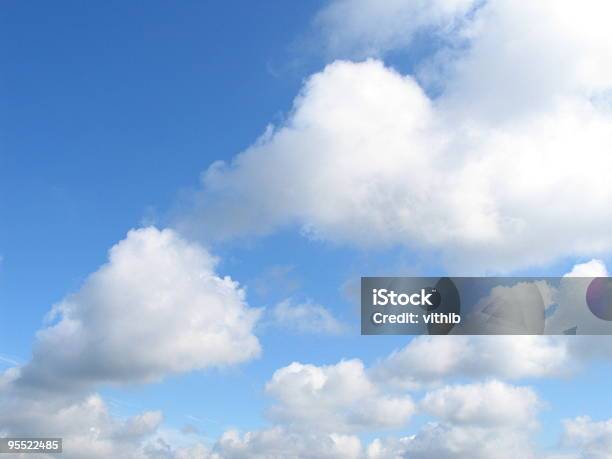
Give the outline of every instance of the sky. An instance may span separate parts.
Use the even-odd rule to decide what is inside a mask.
[[[611,8],[594,0],[577,3],[546,0],[530,6],[507,0],[456,0],[412,1],[333,0],[294,2],[16,2],[4,2],[0,16],[0,341],[0,435],[64,436],[66,458],[313,458],[368,459],[491,458],[612,459],[612,417],[608,385],[612,344],[607,337],[441,337],[359,336],[359,277],[377,275],[606,275],[611,262],[612,41],[607,22]]]

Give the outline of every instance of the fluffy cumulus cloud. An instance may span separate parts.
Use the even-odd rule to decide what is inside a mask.
[[[391,459],[407,457],[421,459],[445,458],[452,459],[509,459],[514,457],[535,458],[540,453],[534,443],[534,436],[538,428],[538,415],[543,404],[532,388],[508,384],[489,377],[498,373],[501,367],[480,369],[475,376],[486,381],[438,386],[427,391],[416,404],[406,396],[407,392],[374,377],[378,367],[365,368],[360,360],[351,360],[325,366],[294,363],[276,371],[266,386],[266,391],[275,401],[269,414],[276,423],[275,427],[249,432],[227,431],[211,449],[222,458],[235,459],[251,457],[264,459],[289,458]],[[377,438],[367,443],[356,435],[361,431],[374,431],[389,428],[410,432],[409,418],[417,413],[428,417],[432,420],[407,436]],[[537,350],[540,343],[524,342],[522,353],[526,355]],[[530,377],[537,374],[531,369],[516,371],[516,377]],[[426,361],[434,362],[430,352]],[[446,371],[445,376],[452,380],[452,374]],[[428,344],[433,344],[439,337],[434,337]]]
[[[70,459],[120,457],[139,459],[184,459],[218,458],[197,439],[184,438],[186,447],[173,445],[179,434],[168,435],[168,430],[161,429],[162,414],[152,410],[126,419],[112,414],[103,400],[95,391],[98,385],[109,383],[121,384],[157,380],[168,374],[239,363],[255,357],[260,353],[259,342],[252,332],[260,312],[247,306],[243,290],[228,277],[222,278],[215,273],[216,259],[200,246],[185,240],[172,231],[147,228],[129,232],[126,238],[111,249],[108,262],[86,279],[81,289],[54,306],[49,317],[51,323],[37,333],[32,359],[24,365],[11,367],[0,374],[0,434],[20,435],[26,432],[65,438],[64,455]]]
[[[110,250],[108,263],[89,276],[79,291],[67,297],[53,308],[50,319],[55,322],[38,332],[32,359],[22,370],[23,383],[66,386],[73,384],[107,382],[120,383],[156,380],[167,374],[242,362],[257,356],[260,351],[259,343],[252,331],[260,313],[246,305],[243,291],[229,277],[221,278],[214,272],[216,259],[198,245],[187,242],[172,231],[147,228],[129,232],[126,238]]]
[[[304,333],[340,334],[346,330],[346,326],[332,315],[331,311],[320,305],[308,302],[299,304],[294,304],[289,298],[276,305],[272,311],[272,319],[275,325],[281,328]]]
[[[394,352],[382,361],[372,370],[374,377],[389,384],[406,387],[417,386],[451,379],[466,378],[484,378],[493,377],[511,379],[559,376],[567,373],[577,365],[568,339],[550,336],[501,336],[481,337],[459,336],[416,337],[405,347]]]
[[[403,75],[378,60],[336,61],[306,80],[284,124],[269,128],[255,143],[229,163],[217,162],[205,171],[191,211],[178,223],[180,228],[212,239],[267,234],[284,227],[298,226],[308,237],[361,247],[404,246],[418,252],[440,254],[447,264],[466,271],[503,270],[549,262],[561,256],[603,254],[612,249],[609,177],[612,173],[612,41],[608,22],[612,7],[596,0],[575,3],[544,0],[537,2],[453,0],[416,1],[334,0],[315,18],[330,55],[384,56],[389,51],[410,51],[421,32],[434,39],[437,49],[420,61],[414,75]],[[272,401],[268,414],[274,426],[246,433],[227,431],[210,448],[194,440],[182,448],[162,426],[162,414],[153,410],[126,418],[115,416],[95,390],[99,384],[153,382],[169,374],[239,363],[256,357],[261,350],[253,331],[260,312],[249,307],[238,283],[215,273],[216,258],[172,231],[149,228],[132,231],[111,250],[108,262],[85,280],[82,288],[55,305],[44,328],[37,334],[31,361],[0,373],[0,435],[28,432],[65,437],[66,458],[203,459],[241,458],[412,459],[505,459],[542,457],[533,444],[541,402],[533,389],[498,381],[564,375],[585,359],[609,356],[588,337],[420,337],[368,368],[357,358],[323,366],[295,362],[276,371],[264,389]],[[612,424],[582,417],[566,421],[563,444],[583,459],[610,458]],[[272,314],[286,326],[331,331],[339,324],[319,305],[279,304]],[[356,434],[387,429],[410,429],[409,420],[417,412],[431,420],[409,435],[363,443]],[[570,275],[591,277],[607,274],[604,263],[594,260],[574,268]],[[429,389],[416,403],[408,391],[414,388]],[[574,319],[556,317],[563,328]]]
[[[506,426],[504,425],[527,426],[533,423],[538,405],[538,399],[535,393],[529,388],[511,386],[501,382],[495,380],[487,382],[468,385],[448,386],[435,390],[427,394],[421,403],[422,408],[427,412],[439,418],[457,425],[479,425],[485,427]]]
[[[379,429],[404,426],[415,410],[414,404],[408,395],[397,396],[387,393],[371,380],[360,360],[355,359],[340,362],[334,365],[318,366],[295,362],[276,371],[266,386],[266,392],[278,401],[272,407],[269,414],[272,419],[299,430],[331,432],[354,432],[369,429]]]
[[[241,434],[236,431],[229,431],[223,434],[216,444],[215,449],[224,459],[274,459],[278,458],[295,459],[362,459],[362,448],[360,438],[350,435],[328,434],[298,434],[279,427],[264,430]]]
[[[539,456],[535,455],[530,431],[525,431],[520,428],[515,429],[511,428],[503,429],[478,426],[459,426],[443,423],[429,423],[415,435],[398,440],[383,441],[371,447],[371,457],[379,459],[395,459],[400,458],[423,459],[510,459],[518,457],[529,459],[534,459]]]
[[[584,416],[564,421],[564,433],[562,441],[563,445],[578,450],[580,459],[610,459],[612,456],[612,419],[604,421],[595,421],[588,417]]]
[[[157,411],[149,411],[130,417],[122,417],[114,415],[102,398],[97,393],[60,395],[54,392],[38,391],[32,394],[14,382],[10,385],[0,389],[0,436],[13,435],[34,434],[45,437],[63,437],[63,456],[67,459],[99,459],[113,457],[140,459],[166,458],[170,459],[191,458],[209,458],[207,455],[187,455],[196,450],[209,452],[197,439],[188,439],[193,445],[189,447],[171,447],[163,440],[164,435],[161,429],[162,415]]]
[[[564,277],[587,277],[591,278],[596,277],[605,277],[609,276],[606,265],[602,260],[597,259],[593,259],[587,262],[577,264],[573,267],[571,271],[565,274]]]
[[[396,439],[377,439],[367,447],[368,458],[377,459],[392,459],[402,457],[421,459],[445,458],[454,459],[480,458],[485,459],[507,459],[515,457],[531,458],[536,457],[531,436],[536,426],[534,420],[540,405],[538,398],[531,389],[513,386],[496,381],[489,382],[446,387],[427,393],[420,405],[423,410],[437,417],[437,421],[428,423],[414,435]]]
[[[612,84],[612,43],[606,21],[610,7],[594,0],[581,3],[546,1],[525,4],[507,0],[493,0],[470,6],[469,2],[435,1],[420,9],[421,2],[334,2],[330,8],[342,10],[353,36],[384,43],[383,50],[396,39],[372,37],[365,25],[377,17],[376,29],[396,35],[392,21],[402,17],[394,8],[400,8],[411,19],[398,22],[439,30],[439,18],[459,16],[445,32],[440,49],[422,62],[423,71],[414,76],[400,74],[379,61],[335,62],[307,80],[286,122],[268,131],[253,145],[229,163],[215,163],[204,173],[202,189],[196,194],[193,213],[183,219],[182,226],[212,237],[230,237],[243,234],[265,234],[287,225],[297,225],[311,237],[365,247],[402,245],[416,250],[441,254],[445,262],[464,271],[506,270],[549,262],[559,257],[609,252],[612,247],[609,176],[612,172],[612,119],[610,91]],[[428,91],[434,83],[437,89],[435,98]],[[385,12],[368,15],[371,9]],[[423,17],[411,12],[424,10]]]
[[[339,424],[325,424],[325,417],[318,417],[324,426],[310,425],[310,430],[295,430],[290,427],[278,427],[241,434],[235,431],[226,432],[215,445],[214,451],[227,459],[256,458],[266,459],[287,458],[393,459],[404,457],[430,459],[443,457],[451,459],[482,458],[504,459],[514,457],[535,458],[531,435],[537,426],[535,420],[541,403],[531,388],[513,386],[497,381],[490,382],[444,387],[427,393],[419,404],[419,409],[424,413],[434,417],[437,421],[426,424],[413,435],[397,438],[392,437],[375,439],[366,445],[356,436],[349,434],[330,434]],[[328,404],[311,397],[311,404]],[[303,410],[303,406],[293,406],[296,412]]]

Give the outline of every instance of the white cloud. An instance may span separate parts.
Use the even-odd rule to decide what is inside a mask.
[[[242,289],[228,277],[222,278],[214,273],[216,260],[200,246],[186,241],[172,231],[147,228],[128,232],[127,238],[111,248],[108,263],[87,278],[80,290],[54,306],[51,316],[60,320],[38,332],[32,360],[22,368],[21,385],[56,386],[65,390],[76,384],[143,382],[160,379],[167,374],[242,362],[258,356],[260,349],[259,342],[252,332],[260,311],[247,307]]]
[[[272,312],[272,319],[277,326],[290,330],[305,333],[341,334],[346,329],[345,325],[334,317],[329,310],[320,305],[311,303],[293,304],[289,298],[276,305]]]
[[[397,438],[391,437],[383,439],[376,438],[366,447],[366,455],[367,459],[399,459],[405,456],[407,446],[414,437],[415,436],[405,437]]]
[[[335,0],[320,11],[315,19],[315,24],[322,34],[328,54],[335,55],[355,55],[359,56],[378,55],[396,48],[407,47],[411,42],[415,34],[425,27],[447,30],[452,29],[454,22],[458,20],[475,4],[475,0],[388,0],[383,2],[374,0]]]
[[[416,337],[407,345],[381,361],[372,371],[376,379],[394,385],[409,387],[426,383],[433,383],[456,378],[486,378],[490,377],[514,379],[557,376],[565,374],[574,368],[575,363],[570,352],[567,340],[549,336],[492,336],[486,337],[454,336]]]
[[[139,415],[124,419],[113,416],[100,396],[96,394],[65,397],[47,393],[39,397],[23,393],[17,385],[0,391],[0,435],[33,435],[64,438],[62,457],[69,459],[92,459],[114,457],[127,457],[135,459],[155,458],[145,453],[145,447],[157,435],[162,419],[161,413],[154,411],[145,412]],[[148,447],[152,451],[158,448]]]
[[[608,459],[612,458],[612,420],[602,421],[597,422],[586,416],[564,421],[564,433],[562,442],[564,446],[575,448],[580,451],[579,457],[582,459]]]
[[[397,459],[406,457],[417,459],[447,458],[452,459],[508,459],[516,457],[529,458],[539,457],[532,437],[537,427],[537,415],[542,404],[532,389],[509,385],[496,380],[483,383],[448,386],[427,393],[419,405],[423,412],[433,416],[435,420],[418,429],[416,433],[402,437],[377,438],[364,448],[359,438],[351,434],[340,435],[331,433],[337,425],[326,423],[324,415],[334,414],[319,412],[323,426],[310,425],[310,430],[295,430],[290,426],[278,426],[258,431],[247,432],[241,435],[238,431],[227,431],[216,443],[213,450],[222,457],[228,459],[256,458],[261,459],[293,458],[376,459]],[[302,386],[293,392],[294,396],[303,397],[297,393],[309,392],[310,388]],[[280,381],[293,387],[297,386],[294,382]],[[322,403],[309,395],[311,403]]]
[[[359,438],[351,435],[327,434],[296,434],[280,427],[276,427],[265,430],[252,432],[247,432],[242,435],[236,431],[229,431],[223,434],[214,447],[224,459],[278,459],[282,458],[291,459],[358,459],[362,457],[361,444]]]
[[[394,459],[407,456],[412,459],[435,459],[439,458],[456,459],[508,459],[517,457],[526,458],[536,457],[531,437],[536,425],[536,417],[540,403],[535,393],[529,388],[513,386],[497,381],[455,386],[447,386],[427,394],[420,404],[421,409],[430,414],[436,416],[436,420],[425,425],[416,434],[398,439],[377,439],[370,444],[367,450],[369,459]]]
[[[352,432],[369,429],[381,429],[404,426],[415,410],[411,397],[389,395],[382,390],[368,376],[361,361],[356,359],[342,361],[334,365],[322,366],[308,365],[295,362],[276,371],[266,386],[266,392],[278,401],[272,407],[269,414],[274,420],[299,430],[331,432]]]
[[[485,2],[471,20],[464,22],[458,35],[468,40],[470,46],[443,63],[446,94],[444,98],[445,109],[456,110],[480,120],[493,121],[506,120],[514,122],[523,117],[561,123],[568,122],[572,116],[564,111],[563,107],[579,112],[583,109],[598,108],[598,102],[609,103],[605,92],[609,90],[612,79],[612,40],[607,32],[608,26],[603,18],[612,12],[611,5],[595,0],[588,0],[580,4],[574,2],[549,0],[519,4],[511,0],[494,0]],[[584,148],[570,154],[588,160],[594,153],[590,152],[586,158],[577,152],[584,152],[585,148],[604,148],[594,129],[586,135],[576,135],[576,142],[566,147],[574,148],[578,142]],[[561,170],[572,176],[573,171],[557,158]],[[550,152],[554,156],[565,157],[567,148],[562,148],[557,152]],[[595,128],[594,120],[589,120],[584,127]],[[552,171],[540,171],[545,173],[544,181],[550,178]],[[605,108],[601,114],[610,116]]]
[[[113,411],[100,395],[94,392],[87,392],[84,386],[82,390],[58,392],[52,387],[37,386],[34,390],[20,378],[20,368],[13,367],[0,374],[0,436],[8,436],[35,435],[43,437],[60,437],[64,440],[62,457],[69,459],[99,459],[111,457],[137,459],[222,459],[203,445],[202,438],[172,432],[162,427],[163,416],[160,411],[147,411],[127,417],[119,415]],[[53,455],[42,455],[39,457],[52,459]]]
[[[179,432],[162,428],[157,431],[155,435],[142,445],[142,449],[145,453],[146,459],[224,459],[218,453],[214,452],[202,442],[202,438],[192,438]]]
[[[64,456],[71,459],[121,457],[137,459],[220,459],[197,439],[185,438],[160,427],[162,420],[161,412],[149,411],[125,419],[112,414],[100,396],[91,390],[102,383],[146,382],[159,379],[168,374],[237,363],[256,357],[260,351],[259,342],[252,332],[261,311],[247,307],[242,289],[228,277],[222,278],[215,273],[216,259],[200,246],[183,239],[173,231],[148,228],[129,232],[126,238],[111,249],[108,262],[87,278],[79,291],[67,297],[52,309],[49,320],[55,322],[38,332],[31,361],[22,365],[11,367],[0,374],[0,434],[19,435],[23,433],[64,438]]]
[[[430,423],[409,439],[404,439],[404,444],[400,444],[400,449],[394,453],[397,455],[388,457],[406,457],[412,459],[513,459],[518,457],[527,459],[536,458],[531,437],[531,432],[512,428],[494,428],[478,426],[457,426],[450,424]]]
[[[587,290],[594,277],[608,277],[607,269],[603,261],[594,259],[588,262],[575,265],[570,272],[566,273],[561,280],[556,297],[558,305],[546,322],[546,331],[560,333],[566,330],[571,330],[575,328],[576,334],[587,333],[607,335],[612,334],[612,322],[600,319],[590,311],[586,299]],[[606,353],[601,351],[609,347],[604,345],[601,349],[588,349],[597,338],[583,338],[575,341],[574,347],[586,356],[601,355]]]
[[[594,259],[587,262],[574,265],[571,271],[565,274],[564,277],[587,277],[591,278],[596,277],[606,277],[609,275],[605,264],[602,260]]]
[[[446,386],[426,394],[420,405],[422,409],[438,418],[456,425],[473,425],[485,427],[512,426],[529,426],[533,424],[539,404],[538,398],[532,389],[524,387],[516,387],[496,380],[488,381],[488,382],[464,385]]]
[[[214,238],[268,233],[287,225],[298,225],[312,237],[364,247],[399,245],[441,255],[450,267],[460,267],[463,272],[505,271],[524,266],[547,263],[559,257],[608,253],[612,248],[612,218],[607,210],[612,196],[608,178],[612,172],[612,117],[609,94],[612,78],[612,43],[606,21],[610,6],[592,0],[580,5],[550,0],[527,4],[506,0],[496,0],[461,18],[461,26],[446,36],[451,46],[432,58],[433,76],[443,81],[441,94],[432,100],[414,78],[399,74],[377,61],[333,63],[307,80],[285,124],[268,131],[259,141],[228,164],[216,163],[204,173],[202,191],[196,195],[195,211],[182,222],[182,226]],[[368,24],[374,24],[370,9],[383,9],[390,22],[400,17],[394,8],[413,8],[406,2],[394,2],[389,8],[378,2],[337,2],[329,8],[348,8]],[[464,11],[465,2],[435,2],[435,11]],[[349,21],[356,37],[368,36],[368,31]],[[384,19],[371,26],[384,31],[389,24]],[[414,24],[404,21],[408,36]]]
[[[375,439],[364,449],[359,438],[350,434],[331,434],[338,426],[337,419],[332,423],[327,422],[325,416],[333,416],[334,412],[327,403],[322,402],[312,395],[307,396],[311,404],[327,404],[325,411],[318,411],[320,426],[310,423],[307,430],[278,426],[260,431],[248,432],[242,435],[235,431],[226,432],[216,443],[214,451],[228,459],[257,458],[263,459],[290,458],[386,459],[396,459],[403,457],[430,459],[443,457],[451,459],[476,458],[506,459],[512,457],[534,457],[531,436],[536,426],[537,412],[541,404],[532,389],[513,386],[496,381],[471,385],[449,386],[428,393],[420,404],[421,410],[435,417],[436,421],[426,425],[415,434],[399,438]],[[309,393],[314,382],[312,378],[306,380],[302,377],[300,386],[293,381],[279,379],[277,383],[291,386],[292,396],[304,399],[303,393]],[[299,412],[306,408],[302,405],[292,407]],[[337,400],[343,398],[339,392],[332,395]],[[360,402],[352,402],[354,409],[359,408]],[[336,405],[336,409],[342,411],[347,408]],[[345,391],[352,389],[343,383]]]

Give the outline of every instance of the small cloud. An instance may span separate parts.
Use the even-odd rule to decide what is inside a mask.
[[[289,298],[276,305],[272,312],[273,321],[277,326],[304,333],[339,334],[345,332],[346,326],[335,318],[325,307],[317,304],[308,302],[300,304],[293,304]]]
[[[14,357],[2,354],[0,354],[0,363],[9,364],[7,365],[14,366],[20,366],[24,363],[18,359]]]
[[[574,265],[574,266],[570,272],[565,274],[564,277],[606,277],[609,275],[605,264],[602,260],[597,259],[593,259],[589,261],[584,263]]]
[[[158,225],[160,220],[157,209],[153,205],[148,205],[144,210],[143,214],[140,221],[140,226],[145,227],[153,226]]]

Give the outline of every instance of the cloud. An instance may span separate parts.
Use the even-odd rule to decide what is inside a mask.
[[[390,457],[408,457],[412,459],[510,459],[518,457],[529,459],[536,457],[530,436],[531,432],[520,429],[500,429],[478,426],[455,426],[451,424],[444,424],[432,423],[427,425],[416,434],[400,443],[398,450],[394,451],[395,456],[385,456]]]
[[[30,397],[20,391],[19,387],[14,386],[9,389],[0,390],[0,435],[13,435],[34,434],[44,437],[60,437],[64,438],[63,455],[67,459],[126,457],[137,459],[150,458],[144,451],[144,445],[154,438],[162,421],[161,413],[154,411],[143,412],[139,415],[123,419],[111,415],[107,406],[98,394],[66,398],[47,393],[44,397]]]
[[[339,321],[325,307],[312,303],[292,304],[291,300],[287,299],[276,305],[272,312],[272,318],[276,326],[293,331],[305,333],[340,334],[346,330],[345,325]]]
[[[132,231],[110,250],[108,262],[87,278],[80,289],[54,306],[48,318],[51,323],[37,333],[32,359],[27,363],[11,367],[0,373],[0,434],[20,435],[25,433],[64,438],[64,456],[70,459],[120,457],[139,459],[220,459],[199,440],[161,427],[162,415],[157,411],[148,411],[126,418],[113,415],[100,395],[94,392],[95,387],[106,383],[141,383],[160,379],[169,374],[240,363],[260,355],[260,344],[252,332],[261,311],[247,307],[243,290],[228,277],[221,278],[214,272],[217,260],[199,245],[187,241],[171,230],[160,230],[151,227]]]
[[[0,364],[5,364],[11,366],[19,366],[21,363],[17,358],[10,356],[0,354]]]
[[[591,278],[596,277],[606,277],[609,275],[605,264],[602,260],[594,259],[587,262],[574,265],[571,271],[565,274],[564,277],[587,277]]]
[[[550,452],[541,449],[534,443],[534,435],[539,427],[537,419],[543,404],[532,388],[512,385],[496,380],[470,384],[448,385],[426,393],[418,405],[420,412],[433,418],[412,433],[401,437],[376,438],[364,446],[360,438],[351,433],[335,434],[330,426],[312,430],[295,430],[290,426],[279,425],[261,430],[242,433],[234,430],[228,431],[219,438],[212,449],[220,458],[233,459],[251,458],[261,459],[292,458],[376,459],[396,459],[400,458],[423,459],[445,458],[450,459],[510,459],[516,457],[531,459],[542,457],[549,459],[601,459],[609,457],[610,421],[596,423],[585,417],[566,421],[562,447],[580,449],[580,456],[558,450]]]
[[[377,439],[368,446],[368,457],[372,459],[382,459],[404,457],[416,459],[432,459],[436,458],[461,459],[473,458],[492,459],[509,459],[514,457],[531,458],[535,457],[531,436],[536,425],[536,418],[540,403],[535,393],[529,388],[512,386],[498,381],[445,387],[426,394],[420,405],[421,409],[430,414],[436,416],[436,420],[424,425],[416,434],[398,439]]]
[[[319,413],[319,421],[322,425],[309,424],[308,429],[294,429],[295,425],[280,425],[267,429],[240,434],[236,431],[228,431],[218,440],[213,449],[222,457],[228,459],[256,458],[265,459],[280,458],[395,459],[402,457],[429,459],[442,457],[451,459],[476,458],[506,459],[513,456],[530,458],[534,457],[532,441],[530,437],[537,425],[536,419],[541,403],[531,388],[513,386],[497,381],[491,381],[484,383],[448,386],[427,393],[419,405],[421,411],[435,417],[436,421],[426,424],[414,434],[399,438],[393,437],[375,439],[364,448],[356,435],[331,433],[338,427],[338,422],[328,423],[325,416],[335,415],[329,407]],[[325,404],[313,396],[309,396],[311,404]],[[309,392],[303,384],[294,394]],[[284,383],[293,386],[292,382],[278,380],[278,384]],[[361,403],[355,402],[352,406],[357,409]],[[296,411],[300,412],[305,408],[295,406]],[[333,397],[340,400],[340,394],[336,393]],[[349,390],[349,386],[343,385],[343,389]],[[336,408],[342,411],[346,408]]]
[[[564,433],[562,441],[564,446],[578,449],[580,451],[579,458],[584,459],[610,459],[612,456],[612,420],[602,421],[597,422],[587,416],[577,417],[577,418],[564,421]]]
[[[317,14],[314,23],[321,34],[328,54],[332,56],[345,55],[361,57],[383,54],[388,51],[409,46],[417,33],[426,27],[447,30],[478,2],[471,0],[438,0],[428,1],[394,0],[382,2],[374,0],[336,0],[331,2]]]
[[[533,423],[537,409],[539,405],[538,398],[531,388],[515,387],[499,381],[494,380],[487,382],[467,385],[447,386],[427,393],[420,405],[422,409],[440,419],[458,425],[477,425],[485,427],[506,426],[527,426]]]
[[[556,297],[557,307],[546,321],[546,332],[561,332],[575,328],[577,334],[586,333],[608,335],[612,334],[612,322],[603,320],[599,318],[591,312],[586,300],[587,290],[594,277],[608,277],[607,268],[603,261],[594,259],[588,262],[577,264],[561,278]],[[600,349],[588,349],[598,338],[593,338],[589,341],[585,336],[574,343],[576,348],[585,356],[601,355],[606,353],[601,351],[607,349],[607,345]]]
[[[214,447],[224,459],[270,459],[275,458],[298,459],[358,459],[362,458],[361,443],[359,438],[351,435],[327,434],[297,434],[280,427],[275,427],[269,429],[241,434],[236,431],[228,431],[223,434]]]
[[[219,277],[214,271],[216,259],[198,245],[186,241],[172,231],[148,228],[129,231],[126,238],[111,249],[108,262],[88,277],[78,292],[70,295],[53,307],[50,318],[56,322],[38,332],[31,361],[21,369],[21,385],[54,386],[64,391],[78,384],[125,383],[157,380],[168,374],[239,363],[260,355],[260,344],[252,332],[260,312],[247,306],[242,289],[228,277]]]
[[[486,337],[454,336],[416,337],[407,345],[381,361],[372,370],[373,377],[388,384],[406,387],[435,383],[445,380],[461,378],[487,378],[491,377],[509,379],[559,376],[570,372],[576,365],[570,350],[567,339],[549,336],[492,336]]]
[[[194,437],[176,441],[180,433],[170,434],[161,426],[162,414],[152,410],[125,419],[111,414],[100,396],[89,392],[91,385],[106,382],[137,382],[150,380],[152,371],[138,371],[121,380],[115,371],[94,378],[80,375],[79,368],[88,376],[90,362],[83,358],[50,358],[43,372],[39,367],[40,349],[50,345],[46,332],[68,319],[78,321],[87,331],[92,326],[91,318],[106,312],[108,320],[115,318],[115,340],[119,331],[131,334],[135,329],[121,326],[124,315],[106,300],[128,296],[131,304],[142,307],[150,296],[141,297],[141,289],[168,292],[154,297],[160,305],[160,316],[150,313],[152,319],[166,318],[168,328],[144,328],[145,332],[177,330],[165,316],[164,305],[192,304],[175,301],[174,288],[191,295],[195,305],[217,305],[200,299],[221,297],[231,318],[250,311],[237,284],[214,275],[214,259],[199,246],[186,242],[173,232],[148,229],[130,232],[127,238],[112,249],[109,262],[86,280],[82,288],[55,307],[59,320],[38,334],[33,360],[23,366],[11,368],[0,374],[0,434],[31,431],[52,436],[61,434],[66,440],[66,458],[128,457],[140,459],[302,458],[371,459],[406,457],[426,459],[444,457],[449,459],[535,457],[532,439],[541,402],[531,389],[494,381],[457,385],[448,384],[454,379],[495,377],[515,379],[564,375],[584,359],[600,356],[584,350],[606,348],[566,337],[419,337],[369,369],[358,359],[322,366],[293,363],[276,371],[266,386],[266,393],[275,401],[268,413],[275,426],[241,434],[232,430],[223,434],[211,448],[204,445]],[[356,433],[405,428],[417,411],[432,417],[432,421],[408,437],[376,439],[365,448]],[[566,437],[567,444],[593,454],[606,439],[604,427],[601,436],[585,438],[576,426]],[[430,390],[417,405],[403,389],[407,387],[446,382],[444,386]],[[69,349],[92,351],[70,334],[61,336]],[[157,376],[191,368],[169,366],[155,372]],[[133,358],[151,362],[150,353],[130,350]],[[65,388],[76,387],[82,390],[53,390],[60,381]],[[108,348],[99,344],[93,349],[99,354]],[[80,384],[71,387],[69,376]],[[249,333],[254,322],[247,321]],[[106,332],[111,326],[99,324]],[[234,322],[220,321],[223,327]],[[147,342],[135,340],[133,346]],[[100,312],[91,309],[105,306]],[[589,459],[603,457],[584,455]]]
[[[403,426],[416,409],[410,397],[404,395],[398,396],[387,394],[369,378],[361,361],[355,359],[342,361],[334,365],[322,366],[303,364],[295,362],[276,371],[266,386],[266,393],[277,400],[268,413],[272,419],[295,429],[316,432],[352,432],[370,429],[380,429]]]
[[[193,209],[179,221],[182,228],[212,239],[270,233],[284,227],[298,226],[309,237],[365,248],[404,246],[466,272],[504,271],[548,263],[561,257],[605,254],[612,249],[609,182],[612,171],[612,115],[611,111],[612,45],[604,20],[610,7],[594,1],[579,5],[546,1],[525,5],[506,0],[497,0],[466,13],[448,35],[442,50],[427,59],[429,77],[402,75],[378,61],[349,62],[336,61],[306,81],[285,123],[267,131],[259,140],[228,163],[216,162],[203,175],[201,190],[194,197]],[[356,8],[351,14],[366,14],[380,2],[336,2],[329,8]],[[465,12],[464,2],[438,2],[430,8]],[[393,2],[388,20],[395,20],[394,7],[413,8],[406,2]],[[428,93],[432,77],[440,87],[435,98]],[[412,21],[403,21],[410,35]],[[381,22],[375,28],[383,31],[388,24]],[[358,28],[355,36],[368,33]]]

